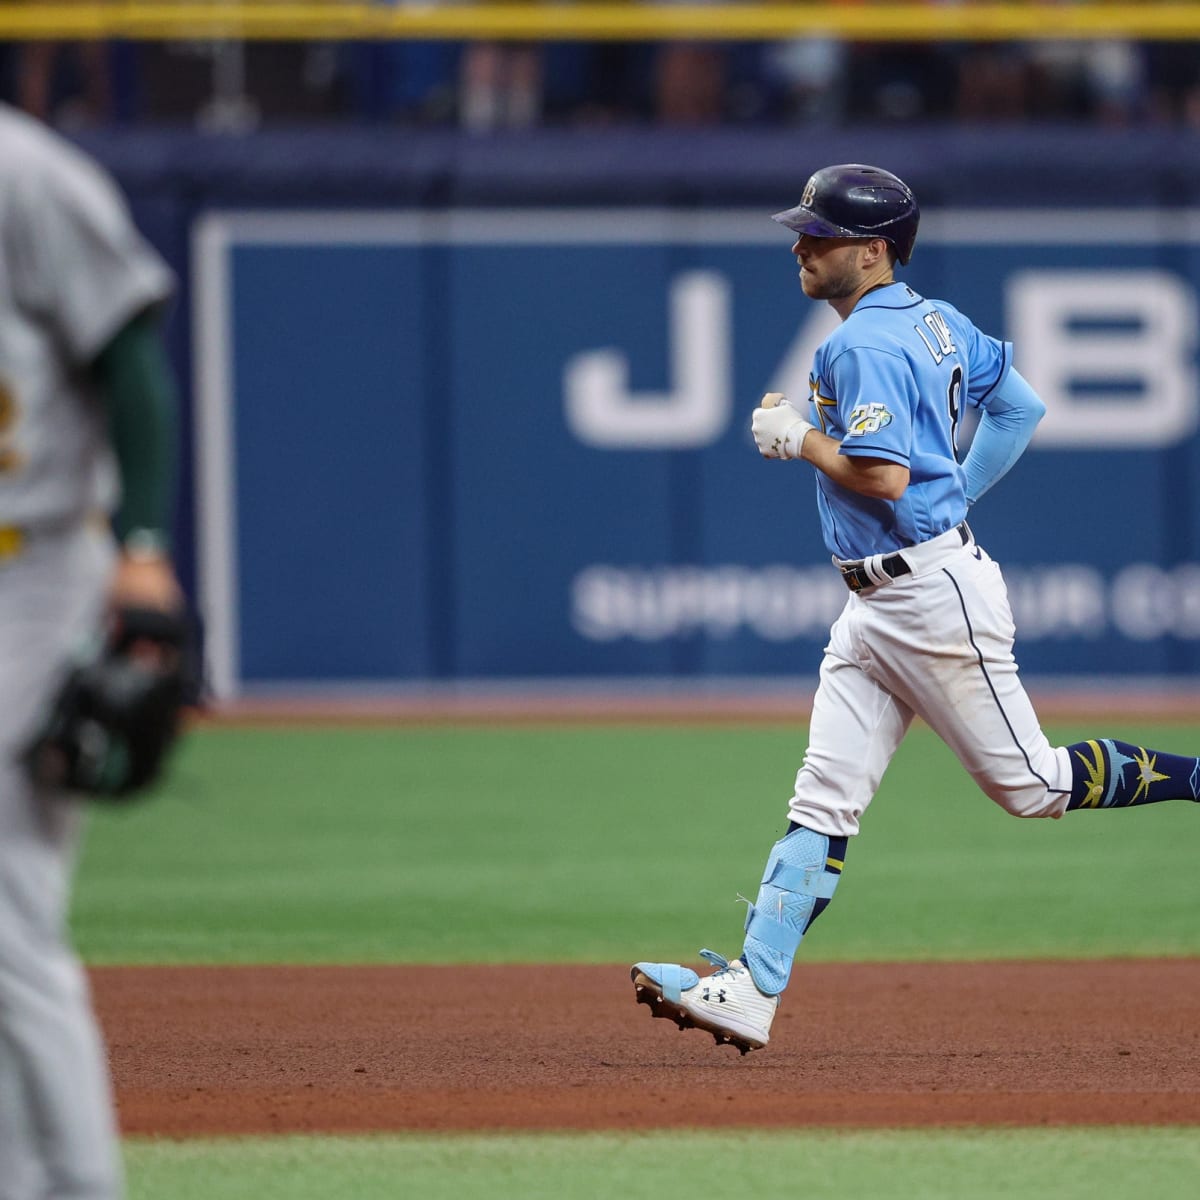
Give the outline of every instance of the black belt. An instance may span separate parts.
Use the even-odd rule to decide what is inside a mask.
[[[844,580],[851,591],[856,593],[864,589],[878,585],[865,570],[862,560],[838,564]],[[894,579],[911,573],[912,567],[903,556],[903,552],[897,552],[881,559],[878,565],[884,574]],[[970,529],[965,521],[956,527],[964,545],[970,540]]]

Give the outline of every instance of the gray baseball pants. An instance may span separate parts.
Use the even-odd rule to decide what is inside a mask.
[[[39,537],[35,532],[20,552],[0,562],[0,1165],[0,1200],[118,1200],[123,1191],[118,1136],[105,1050],[93,1012],[85,973],[71,948],[67,931],[70,886],[82,815],[79,803],[34,789],[17,760],[75,647],[98,627],[113,566],[113,541],[103,530],[85,523]]]

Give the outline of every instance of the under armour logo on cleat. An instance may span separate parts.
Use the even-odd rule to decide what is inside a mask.
[[[726,1003],[725,989],[719,989],[716,995],[716,1003]],[[709,988],[705,988],[703,994],[702,999],[706,1002],[713,1003],[713,997]]]

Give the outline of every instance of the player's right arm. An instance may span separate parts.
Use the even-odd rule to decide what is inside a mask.
[[[762,405],[755,409],[752,420],[752,434],[763,457],[781,459],[801,459],[810,463],[839,485],[863,496],[891,501],[899,500],[908,486],[910,475],[908,467],[893,460],[861,454],[848,455],[841,453],[842,442],[819,431],[778,393],[769,393]]]
[[[909,468],[891,460],[857,454],[852,456],[841,453],[841,442],[813,428],[803,439],[800,457],[814,466],[834,482],[851,491],[871,498],[893,501],[899,500],[908,486],[910,475]]]

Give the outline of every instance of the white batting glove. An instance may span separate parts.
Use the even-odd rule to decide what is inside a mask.
[[[757,447],[764,458],[773,459],[799,459],[804,438],[815,427],[808,421],[778,393],[769,393],[764,398],[764,405],[755,409],[752,418],[752,433]]]

